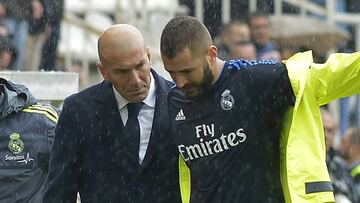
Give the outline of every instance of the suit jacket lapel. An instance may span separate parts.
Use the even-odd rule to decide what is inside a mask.
[[[141,166],[142,169],[146,167],[150,162],[152,158],[161,144],[165,144],[162,141],[168,130],[169,130],[170,124],[168,117],[167,104],[167,96],[169,92],[169,86],[168,82],[155,73],[152,69],[153,76],[156,83],[156,100],[155,111],[153,121],[151,134],[149,142],[145,156]]]
[[[107,135],[114,139],[114,146],[108,146],[110,147],[114,147],[114,154],[118,154],[120,150],[122,151],[132,160],[138,165],[138,155],[131,154],[128,148],[128,142],[124,133],[123,128],[124,130],[124,125],[122,122],[120,115],[115,97],[111,83],[105,80],[101,85],[98,92],[96,96],[96,100],[98,101],[98,106],[97,117],[99,118],[99,122],[103,124],[106,129]],[[106,135],[101,135],[104,136]]]

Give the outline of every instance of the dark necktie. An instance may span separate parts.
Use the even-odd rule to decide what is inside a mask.
[[[138,162],[139,156],[140,135],[140,127],[138,119],[138,115],[143,104],[142,102],[138,103],[129,103],[127,104],[128,114],[128,119],[125,126],[125,132],[127,135],[128,140],[131,152],[131,155],[132,153]]]

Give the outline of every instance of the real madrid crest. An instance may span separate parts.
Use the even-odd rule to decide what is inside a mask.
[[[235,102],[233,97],[230,93],[230,90],[226,89],[225,89],[223,93],[221,95],[221,99],[220,104],[223,110],[227,111],[232,109],[234,105],[234,101]]]
[[[8,147],[10,151],[14,154],[18,154],[22,152],[24,148],[24,143],[20,138],[20,134],[16,133],[12,133],[10,136],[10,140],[8,144]]]

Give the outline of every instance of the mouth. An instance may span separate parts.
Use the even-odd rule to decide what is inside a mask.
[[[192,97],[196,95],[196,88],[189,86],[185,87],[180,89],[187,95],[187,96]]]
[[[141,88],[136,88],[128,90],[129,93],[136,93],[141,91],[146,87],[139,87]]]
[[[140,88],[139,88],[127,90],[126,94],[127,98],[126,99],[131,102],[139,102],[146,98],[146,97],[148,93],[148,91],[146,87],[142,87]]]
[[[194,86],[189,84],[185,84],[187,85],[184,85],[181,89],[186,92],[188,92],[192,90],[193,88],[194,90]]]

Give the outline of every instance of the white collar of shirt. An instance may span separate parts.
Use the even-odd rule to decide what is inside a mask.
[[[140,132],[139,155],[139,164],[141,164],[144,159],[147,149],[150,138],[153,121],[154,114],[155,110],[156,94],[156,87],[153,75],[150,72],[151,78],[149,92],[147,96],[143,101],[144,104],[141,109],[138,116],[140,128]],[[113,86],[113,89],[121,118],[124,125],[126,124],[128,116],[128,112],[126,106],[129,102],[119,94]]]
[[[156,89],[155,84],[154,78],[151,72],[150,73],[151,78],[149,91],[147,96],[142,102],[148,106],[152,108],[155,108],[156,96],[155,87]],[[129,102],[122,96],[119,93],[115,88],[116,87],[112,86],[118,106],[119,110],[125,107]]]

